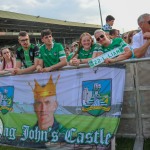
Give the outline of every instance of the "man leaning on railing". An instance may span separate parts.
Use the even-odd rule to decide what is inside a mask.
[[[66,55],[63,47],[62,44],[54,42],[53,39],[51,30],[47,29],[41,31],[41,39],[44,44],[40,47],[39,58],[38,56],[39,60],[39,63],[37,67],[36,68],[38,72],[48,72],[59,69],[59,68],[63,68],[62,67],[67,65]]]
[[[19,42],[21,46],[17,49],[16,56],[17,54],[16,58],[17,62],[16,64],[16,68],[14,70],[14,74],[20,74],[31,73],[35,71],[36,70],[36,66],[38,63],[38,58],[37,58],[39,54],[39,50],[38,46],[34,45],[35,44],[30,43],[30,39],[28,33],[25,31],[20,31],[19,35],[18,36],[18,42]]]
[[[133,36],[133,40],[132,49],[133,47],[135,57],[139,58],[144,57],[150,57],[150,14],[146,13],[144,14],[143,14],[139,16],[137,21],[139,26],[141,29],[141,31]]]

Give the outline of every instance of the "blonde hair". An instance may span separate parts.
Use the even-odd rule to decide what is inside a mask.
[[[81,34],[79,39],[79,43],[78,46],[79,44],[78,49],[75,53],[71,59],[72,59],[78,54],[81,47],[83,47],[81,43],[83,37],[88,36],[89,36],[92,42],[91,43],[91,47],[94,43],[93,39],[91,35],[92,34],[87,33],[89,32],[85,32]]]
[[[100,32],[104,33],[104,34],[106,33],[102,30],[100,29],[96,29],[98,30],[95,30],[94,34],[94,38],[96,34]]]

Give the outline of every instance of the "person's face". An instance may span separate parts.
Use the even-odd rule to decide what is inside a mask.
[[[47,97],[42,97],[36,100],[35,101],[34,106],[34,110],[36,113],[38,119],[38,123],[39,122],[44,125],[44,124],[48,124],[48,122],[50,122],[57,107],[56,96],[49,96]]]
[[[42,38],[42,42],[46,45],[51,45],[53,40],[52,35],[47,35]]]
[[[97,43],[102,44],[100,45],[105,45],[107,43],[107,39],[108,39],[105,33],[103,32],[97,32],[95,35],[95,36]]]
[[[128,34],[124,34],[123,37],[123,39],[127,44]]]
[[[70,54],[70,50],[67,48],[65,48],[65,52],[67,56]]]
[[[73,52],[77,49],[78,45],[74,44],[72,44],[71,47],[71,52]]]
[[[144,32],[150,32],[150,15],[146,17],[145,16],[144,21],[139,24],[141,28]]]
[[[119,33],[120,32],[116,30],[115,33],[114,38],[115,36],[115,38],[120,36]]]
[[[90,36],[86,35],[82,37],[81,42],[82,47],[86,50],[89,50],[92,44],[92,40]]]
[[[19,39],[18,40],[22,47],[24,47],[26,50],[30,45],[30,40],[28,35],[24,36],[19,36]]]
[[[113,26],[114,22],[114,20],[112,20],[107,23],[111,26]]]
[[[7,49],[3,49],[2,51],[2,55],[4,59],[10,59],[11,55],[9,49],[5,48]]]

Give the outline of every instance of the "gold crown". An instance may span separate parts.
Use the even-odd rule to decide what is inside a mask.
[[[39,83],[35,80],[34,79],[35,84],[35,88],[33,89],[34,97],[35,100],[41,97],[53,96],[56,95],[56,85],[58,80],[60,76],[58,76],[58,77],[55,84],[54,84],[52,79],[52,75],[51,75],[49,80],[47,84],[44,86],[40,86]]]

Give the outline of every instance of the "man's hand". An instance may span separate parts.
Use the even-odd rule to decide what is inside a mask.
[[[113,58],[107,58],[107,60],[106,58],[104,62],[107,64],[114,63],[118,60],[115,58],[111,59]]]
[[[80,62],[80,60],[76,58],[73,58],[71,61],[73,66],[79,66]]]
[[[51,67],[45,67],[47,68],[43,68],[43,72],[50,72],[52,70]]]
[[[150,39],[150,32],[146,32],[143,34],[143,38],[146,39]]]
[[[13,72],[11,73],[14,74],[22,74],[23,73],[22,69],[18,68],[14,68]]]
[[[43,72],[43,68],[39,65],[38,64],[36,68],[37,72]]]

